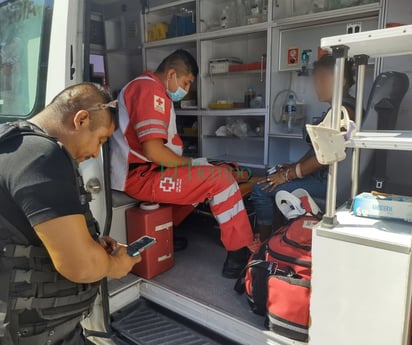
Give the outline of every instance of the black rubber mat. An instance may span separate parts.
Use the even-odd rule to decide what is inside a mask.
[[[223,344],[213,340],[194,329],[181,322],[179,322],[158,310],[150,303],[142,299],[135,304],[125,312],[115,316],[112,325],[113,329],[122,337],[132,344],[141,345],[213,345]]]

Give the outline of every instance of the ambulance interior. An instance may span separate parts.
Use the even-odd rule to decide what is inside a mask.
[[[154,70],[164,57],[181,47],[197,57],[200,73],[186,103],[177,110],[177,123],[185,145],[185,154],[238,162],[258,176],[264,175],[266,168],[285,162],[294,162],[304,154],[307,147],[302,138],[299,126],[316,121],[329,106],[316,101],[310,78],[305,72],[318,57],[319,42],[322,37],[345,33],[354,30],[366,31],[383,27],[384,21],[405,22],[410,19],[400,18],[402,6],[411,6],[404,1],[395,6],[395,1],[384,10],[379,1],[352,1],[348,7],[343,0],[332,14],[308,8],[316,1],[293,1],[297,8],[290,8],[289,0],[259,1],[262,15],[259,20],[251,18],[243,27],[221,22],[222,13],[231,1],[178,1],[92,0],[87,11],[90,26],[85,26],[91,40],[85,48],[90,61],[89,80],[107,85],[115,95],[128,82],[147,69]],[[201,205],[186,221],[174,229],[175,233],[188,239],[187,249],[175,253],[175,264],[172,269],[146,282],[131,274],[119,281],[109,281],[110,311],[114,316],[114,323],[118,329],[129,330],[129,342],[133,337],[133,320],[138,320],[138,315],[132,313],[140,309],[134,303],[140,297],[165,309],[170,317],[207,337],[211,343],[230,344],[298,344],[296,342],[266,331],[263,318],[252,313],[245,297],[237,294],[233,288],[235,281],[222,278],[221,271],[226,252],[219,240],[219,228],[205,205]],[[405,194],[405,188],[410,190],[411,184],[407,171],[412,171],[412,163],[409,153],[382,152],[375,156],[371,150],[362,154],[362,189],[367,190],[383,176],[385,188],[393,193]],[[121,242],[126,242],[126,211],[138,203],[121,192],[112,191],[108,201],[111,211],[110,236]],[[377,71],[395,70],[410,75],[411,61],[409,57],[370,61],[366,67],[366,84],[364,106],[366,110]],[[244,63],[261,63],[259,68],[232,76],[210,73],[210,59],[237,58]],[[162,31],[154,33],[153,27],[160,23],[171,23],[173,15],[183,13],[194,20],[196,33],[188,32],[162,38]],[[279,113],[289,91],[295,92],[305,118],[291,130],[286,128]],[[248,138],[218,137],[215,133],[218,128],[227,124],[228,119],[239,120],[257,132]],[[408,116],[408,110],[412,105],[412,97],[409,91],[396,116],[386,125],[404,129],[412,128],[412,122]],[[234,105],[243,102],[245,91],[252,86],[254,94],[262,96],[254,109],[244,109],[244,104],[233,110]],[[364,125],[374,130],[379,124],[376,111],[371,111]],[[295,47],[301,54],[306,50],[310,60],[295,63],[292,58]],[[338,200],[342,203],[348,199],[349,186],[342,183]],[[350,181],[350,170],[348,166],[341,166],[342,180]],[[252,225],[255,219],[251,202],[245,199]],[[119,312],[132,305],[131,315]],[[267,16],[272,18],[274,24],[267,25]],[[323,208],[325,200],[317,200]],[[192,344],[177,341],[176,344]]]

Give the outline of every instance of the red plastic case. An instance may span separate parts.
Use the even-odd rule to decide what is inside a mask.
[[[142,261],[134,266],[132,273],[137,275],[146,279],[150,279],[170,269],[174,264],[173,233],[172,208],[169,206],[161,206],[157,210],[146,211],[136,207],[130,209],[126,211],[127,230],[127,241],[130,243],[145,235],[153,237],[157,239],[157,243],[142,253]]]

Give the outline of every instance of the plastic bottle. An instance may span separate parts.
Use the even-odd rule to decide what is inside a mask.
[[[225,29],[230,27],[229,12],[229,6],[225,6],[227,7],[223,8],[220,19],[220,24],[221,28]]]
[[[255,98],[256,94],[256,93],[251,85],[247,89],[247,91],[245,93],[244,100],[245,106],[246,108],[250,108],[250,106],[251,100]]]
[[[288,132],[292,132],[293,130],[293,122],[295,118],[297,109],[296,106],[296,100],[294,95],[292,94],[290,94],[287,102],[285,105],[285,112],[287,123],[287,130]]]
[[[247,24],[246,15],[246,10],[245,5],[243,0],[237,0],[236,4],[237,16],[237,24],[238,26],[242,26]]]

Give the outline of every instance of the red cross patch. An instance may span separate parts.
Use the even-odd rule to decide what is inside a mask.
[[[165,113],[165,99],[159,96],[154,95],[154,109],[159,112],[163,114]]]

